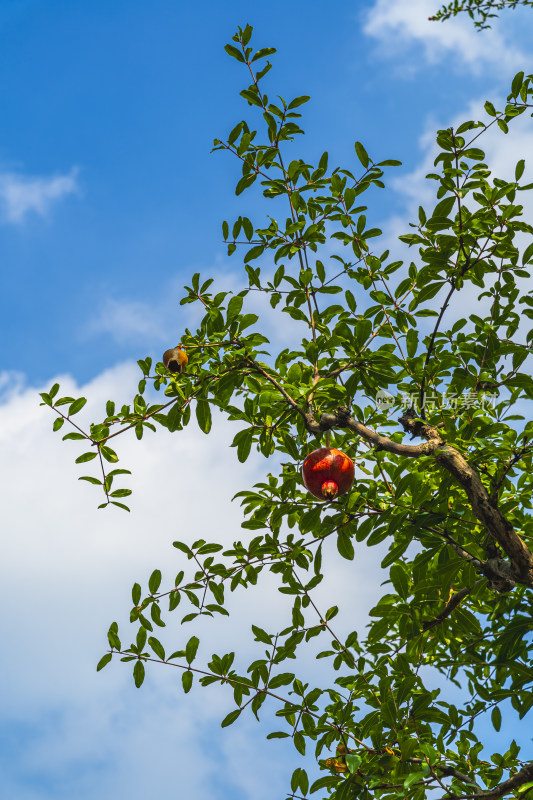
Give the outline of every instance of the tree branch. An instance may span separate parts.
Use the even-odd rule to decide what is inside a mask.
[[[440,443],[433,451],[436,462],[453,476],[466,492],[474,514],[511,560],[512,568],[509,578],[513,578],[523,584],[533,588],[533,555],[521,537],[492,501],[478,474],[468,463],[459,451],[448,445],[439,437]],[[412,418],[415,412],[407,413],[399,419],[405,430],[417,436],[431,437],[439,436],[437,430]],[[508,591],[511,587],[501,588],[494,586],[500,591]],[[501,559],[492,559],[487,562],[490,568],[491,561],[501,561]],[[494,568],[499,568],[501,564],[494,564]]]
[[[306,421],[308,415],[304,410],[286,391],[280,383],[256,362],[251,357],[246,357],[245,360],[254,370],[260,374],[276,388],[293,409],[299,413]]]
[[[394,441],[375,432],[353,418],[347,408],[337,409],[336,413],[322,414],[318,422],[310,411],[305,413],[291,398],[291,402],[304,418],[307,430],[315,436],[334,427],[348,428],[379,449],[401,456],[419,457],[424,455],[433,456],[438,465],[450,473],[462,487],[466,493],[474,514],[510,559],[512,566],[506,575],[503,559],[492,559],[487,562],[488,568],[494,561],[491,577],[502,577],[502,583],[493,582],[493,587],[500,591],[510,591],[513,580],[533,588],[533,555],[521,537],[493,503],[477,472],[471,467],[461,453],[442,439],[438,429],[416,418],[414,411],[406,412],[399,420],[407,433],[427,439],[419,445],[408,445]]]
[[[429,630],[439,624],[452,613],[452,612],[468,594],[484,581],[483,577],[477,581],[470,587],[465,587],[451,597],[451,598],[447,604],[437,616],[433,620],[425,622],[422,627],[423,632]]]
[[[435,769],[438,769],[444,777],[454,777],[465,784],[474,786],[473,791],[476,797],[482,792],[482,791],[476,782],[468,776],[461,772],[450,766],[436,766]]]
[[[417,445],[407,445],[399,442],[395,442],[388,437],[379,434],[351,417],[348,409],[337,409],[335,414],[328,413],[322,414],[318,422],[311,413],[304,414],[307,430],[315,436],[335,427],[347,428],[360,436],[378,449],[400,455],[415,457],[434,454],[437,447],[444,444],[437,431],[431,440]]]
[[[460,796],[448,794],[444,796],[441,800],[447,800],[452,797],[456,800],[496,800],[506,795],[526,783],[533,780],[533,761],[525,766],[507,780],[490,790],[486,791],[478,791],[472,794],[458,795]],[[468,783],[473,783],[469,779]]]

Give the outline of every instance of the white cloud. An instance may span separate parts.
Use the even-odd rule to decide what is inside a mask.
[[[3,215],[6,222],[16,224],[23,222],[28,215],[32,212],[45,216],[49,211],[52,205],[64,197],[79,191],[77,180],[77,169],[73,168],[69,173],[46,177],[20,175],[12,172],[0,172],[0,201],[3,211]]]
[[[365,15],[364,32],[380,42],[380,53],[397,57],[399,52],[414,44],[422,45],[426,62],[434,64],[452,55],[461,66],[465,66],[473,72],[478,73],[490,66],[499,72],[503,69],[518,69],[529,60],[514,43],[510,45],[501,33],[502,25],[479,33],[467,15],[460,15],[443,23],[428,20],[440,4],[435,0],[377,0]],[[423,63],[412,61],[407,65],[403,63],[401,68],[409,72],[421,68]]]
[[[288,747],[264,741],[265,729],[246,717],[229,730],[221,730],[218,723],[233,706],[228,690],[196,687],[187,697],[180,691],[180,670],[153,665],[140,692],[133,688],[129,665],[114,663],[97,675],[94,666],[106,648],[105,633],[112,619],[118,619],[126,647],[134,635],[128,624],[131,585],[137,580],[144,584],[154,567],[162,568],[164,583],[172,582],[178,571],[191,566],[171,544],[176,537],[190,542],[199,537],[228,544],[252,535],[240,528],[241,509],[230,501],[235,492],[263,479],[274,465],[254,452],[247,464],[239,464],[230,444],[236,427],[215,414],[212,434],[205,436],[193,423],[183,432],[150,434],[140,443],[129,433],[115,441],[123,465],[134,472],[121,483],[134,489],[131,515],[114,508],[98,511],[98,489],[76,479],[76,475],[94,473],[90,464],[73,467],[73,460],[81,451],[77,442],[60,443],[61,434],[51,432],[52,412],[38,404],[37,388],[25,386],[20,376],[7,374],[0,381],[3,391],[0,406],[0,479],[3,489],[2,522],[6,532],[0,569],[0,588],[4,610],[0,627],[6,650],[2,663],[3,717],[9,728],[9,741],[2,736],[3,752],[11,741],[14,756],[4,758],[2,779],[6,796],[29,800],[86,800],[168,793],[170,787],[179,787],[180,796],[224,798],[233,790],[247,793],[254,784],[258,800],[284,792],[298,756]],[[199,661],[205,663],[213,652],[241,651],[238,669],[263,653],[263,646],[251,643],[250,622],[275,630],[289,623],[290,599],[275,591],[277,577],[263,575],[257,588],[230,594],[231,617],[179,627],[180,615],[157,635],[167,648],[178,649],[200,628]],[[333,541],[325,562],[329,585],[316,594],[319,605],[340,605],[339,632],[365,628],[367,613],[379,595],[381,549],[358,545],[354,563],[340,560]],[[62,394],[89,396],[91,408],[78,417],[97,417],[109,397],[127,403],[137,387],[138,367],[125,364],[109,370],[81,388],[67,376],[61,376]],[[318,681],[328,668],[325,660],[302,667]]]
[[[88,335],[107,335],[120,344],[142,341],[152,341],[161,342],[165,336],[165,328],[162,318],[161,309],[145,302],[128,299],[119,299],[108,297],[102,301],[95,315],[89,322],[84,333]]]

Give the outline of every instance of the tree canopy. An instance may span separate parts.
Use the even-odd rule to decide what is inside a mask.
[[[125,509],[130,489],[116,487],[129,471],[118,467],[113,438],[133,429],[138,439],[161,428],[176,435],[195,418],[201,431],[210,433],[213,408],[241,424],[232,444],[241,463],[255,447],[275,466],[262,482],[237,494],[244,511],[242,539],[228,548],[201,535],[193,545],[175,540],[185,564],[172,585],[163,585],[160,569],[132,588],[133,645],[127,646],[115,622],[108,630],[109,649],[98,663],[99,670],[116,658],[131,665],[137,687],[155,664],[181,669],[183,691],[220,682],[232,693],[236,707],[221,723],[227,727],[248,709],[259,718],[264,702],[276,709],[279,725],[266,738],[283,738],[300,753],[315,753],[317,776],[297,766],[288,787],[288,797],[492,799],[533,796],[533,763],[513,741],[505,752],[487,756],[478,721],[487,719],[498,732],[506,704],[524,719],[533,706],[532,628],[533,544],[532,493],[533,423],[522,413],[533,396],[531,375],[533,226],[523,219],[524,159],[518,158],[513,178],[493,176],[482,145],[488,129],[499,129],[503,141],[515,118],[533,108],[533,75],[516,74],[503,109],[487,100],[484,117],[437,132],[434,171],[426,177],[436,199],[400,238],[413,261],[401,261],[379,247],[380,232],[368,218],[364,195],[381,189],[398,160],[374,160],[371,148],[355,141],[356,168],[331,167],[327,151],[312,165],[294,155],[306,95],[287,100],[263,91],[275,48],[253,49],[251,25],[239,29],[225,51],[243,67],[247,115],[213,149],[234,156],[241,167],[235,194],[259,189],[272,212],[259,224],[244,216],[221,225],[228,252],[241,257],[246,277],[239,292],[217,291],[213,279],[194,274],[180,304],[199,304],[203,315],[197,330],[183,330],[179,341],[188,357],[175,371],[141,358],[139,389],[131,404],[118,408],[109,400],[104,418],[86,430],[75,422],[86,398],[62,397],[57,383],[41,398],[55,413],[54,428],[83,447],[75,463],[95,462],[100,472],[82,477],[102,491],[102,509],[112,505]],[[185,636],[168,653],[158,636],[170,614],[193,626],[198,617],[224,615],[227,592],[255,589],[265,572],[273,573],[292,606],[292,624],[282,629],[273,615],[268,631],[253,625],[253,638],[264,645],[264,656],[243,668],[235,652],[216,654],[208,664],[197,661],[198,635]],[[390,576],[364,638],[355,631],[342,638],[336,631],[336,615],[355,615],[348,597],[328,608],[317,607],[314,591],[324,578],[323,557],[334,548],[357,569],[357,549],[382,543],[389,548],[382,564]],[[350,492],[324,503],[309,494],[302,483],[301,466],[306,454],[326,444],[345,452],[355,462],[355,482]],[[258,317],[246,307],[252,292],[266,295],[274,312],[292,320],[293,340],[274,353]],[[298,654],[317,636],[324,643],[318,657],[329,663],[329,684],[312,686],[298,675]],[[454,2],[440,18],[465,10],[481,14],[513,3]],[[456,687],[455,700],[437,685]]]

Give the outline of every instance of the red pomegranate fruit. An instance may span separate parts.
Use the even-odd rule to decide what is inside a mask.
[[[351,487],[354,480],[354,463],[346,454],[339,450],[334,448],[323,447],[313,451],[305,459],[302,468],[303,481],[309,492],[321,500],[332,500],[339,495],[345,494]]]

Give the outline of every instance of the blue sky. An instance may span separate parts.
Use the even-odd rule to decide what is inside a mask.
[[[5,489],[4,521],[7,537],[4,567],[0,567],[4,608],[17,597],[17,611],[2,622],[11,653],[3,663],[4,721],[0,726],[0,782],[8,800],[140,798],[149,788],[161,793],[178,785],[183,796],[269,798],[286,789],[286,777],[297,764],[279,743],[266,743],[250,719],[221,733],[217,724],[229,709],[222,695],[193,692],[185,701],[170,676],[154,675],[138,693],[126,669],[112,668],[97,676],[93,667],[105,648],[104,632],[112,618],[126,617],[131,584],[172,559],[170,573],[179,571],[164,518],[154,524],[169,495],[200,470],[207,473],[209,504],[200,486],[187,485],[188,502],[177,521],[180,536],[198,537],[214,526],[228,542],[240,536],[238,509],[228,506],[234,492],[264,477],[263,460],[237,465],[227,447],[233,433],[219,422],[208,441],[191,428],[179,440],[124,444],[125,465],[134,467],[135,504],[131,516],[97,513],[95,494],[74,479],[72,459],[78,454],[53,437],[35,396],[60,376],[66,392],[94,397],[98,410],[110,395],[127,401],[137,379],[135,360],[174,345],[189,318],[178,302],[182,287],[196,270],[234,287],[240,264],[227,258],[221,239],[221,221],[244,213],[261,221],[265,207],[249,193],[234,197],[238,167],[227,154],[210,154],[213,137],[223,137],[250,109],[238,96],[247,76],[222,50],[238,25],[253,24],[255,46],[276,46],[267,91],[288,98],[309,93],[302,124],[307,134],[298,153],[314,162],[326,148],[333,164],[356,168],[353,140],[361,140],[375,159],[397,158],[404,166],[389,172],[388,189],[369,196],[370,219],[385,231],[383,250],[408,228],[409,216],[426,194],[422,176],[431,168],[432,131],[477,114],[486,98],[500,103],[518,69],[533,72],[533,13],[519,10],[501,17],[492,32],[478,34],[466,19],[439,26],[426,21],[438,6],[427,0],[371,0],[331,3],[272,0],[269,4],[120,0],[4,0],[0,5],[0,245],[2,253],[1,315],[4,346],[0,377],[0,478]],[[513,144],[501,136],[489,141],[489,152],[501,175],[512,175],[516,159],[533,148],[532,120],[519,120]],[[379,553],[365,548],[358,557],[357,596],[361,631],[379,592]],[[226,649],[266,612],[259,596],[235,606],[241,633],[219,626],[209,653]],[[352,565],[334,562],[332,586],[353,586]],[[504,741],[514,728],[512,717],[504,720]],[[222,521],[213,509],[230,507]]]
[[[118,303],[145,303],[152,312],[166,302],[174,308],[182,285],[193,271],[235,270],[237,265],[224,259],[219,223],[255,206],[249,193],[238,199],[232,194],[238,167],[227,154],[210,154],[213,137],[226,134],[248,109],[237,93],[248,83],[242,69],[222,50],[238,24],[254,24],[256,45],[278,47],[270,80],[271,91],[289,97],[309,93],[313,100],[305,107],[303,155],[315,161],[326,148],[333,162],[355,168],[354,139],[362,140],[375,158],[398,157],[406,166],[389,172],[397,177],[411,171],[420,159],[420,136],[427,123],[446,124],[446,117],[463,109],[471,99],[506,88],[515,70],[481,58],[471,66],[463,59],[471,43],[444,48],[439,42],[431,43],[427,54],[422,39],[410,39],[404,26],[388,30],[381,23],[371,36],[362,32],[375,3],[333,3],[326,14],[320,3],[267,4],[227,3],[184,4],[173,2],[28,2],[4,0],[0,9],[2,48],[0,93],[3,121],[0,142],[0,169],[23,185],[33,181],[64,180],[54,199],[44,200],[43,215],[29,206],[0,226],[3,257],[2,318],[7,341],[3,368],[24,371],[42,381],[59,368],[85,380],[119,360],[151,351],[156,328],[161,340],[173,321],[171,316],[141,326],[128,337],[119,324],[113,336],[98,321]],[[380,221],[401,210],[404,200],[399,192],[380,192],[376,211]],[[501,26],[515,37],[513,50],[527,42],[528,27],[516,24],[517,12]],[[419,18],[428,15],[409,4]],[[444,24],[433,29],[444,36]]]

